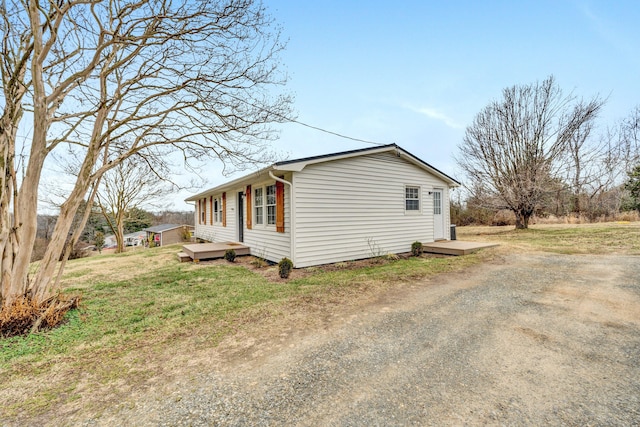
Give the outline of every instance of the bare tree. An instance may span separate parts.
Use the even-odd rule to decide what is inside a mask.
[[[547,192],[547,184],[560,173],[561,160],[567,151],[568,144],[582,132],[586,132],[586,128],[596,117],[604,102],[596,97],[587,102],[577,99],[571,95],[564,95],[552,75],[543,81],[528,85],[516,86],[504,89],[502,99],[494,101],[477,114],[472,125],[467,127],[464,139],[459,147],[458,164],[468,174],[470,181],[482,183],[500,200],[501,208],[509,209],[516,214],[516,228],[528,228],[529,220]]]
[[[128,215],[134,207],[149,203],[157,202],[159,198],[167,195],[173,190],[162,177],[159,170],[155,170],[143,160],[141,161],[132,156],[104,174],[97,195],[97,202],[108,226],[115,235],[117,245],[116,249],[117,253],[123,252],[125,248],[124,236],[125,232],[125,224],[128,219]]]
[[[620,123],[618,129],[612,132],[617,135],[617,142],[615,145],[615,151],[619,160],[624,168],[623,174],[628,174],[632,172],[640,161],[640,104],[625,118]]]
[[[3,110],[0,119],[0,246],[3,308],[18,298],[29,297],[38,301],[47,301],[57,285],[54,275],[59,258],[79,238],[77,232],[68,240],[73,218],[83,199],[92,204],[103,174],[135,154],[151,165],[161,164],[177,152],[192,167],[194,161],[216,158],[229,167],[240,167],[264,160],[268,143],[276,136],[269,124],[282,121],[290,115],[290,100],[287,96],[271,96],[268,89],[287,80],[278,71],[278,54],[283,48],[279,31],[261,5],[251,0],[203,0],[195,2],[173,2],[169,0],[91,0],[40,1],[4,0],[0,6],[0,28],[3,34],[0,58]],[[63,203],[46,253],[34,275],[29,277],[29,261],[35,237],[38,191],[45,163],[54,152],[63,152],[80,160],[73,183]],[[16,176],[17,133],[24,115],[28,117],[24,126],[33,126],[28,143],[28,161],[19,182]]]

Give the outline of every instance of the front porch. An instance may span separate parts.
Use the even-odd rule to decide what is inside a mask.
[[[178,258],[183,262],[192,260],[196,262],[202,260],[220,258],[224,257],[225,252],[230,249],[234,250],[237,256],[246,255],[250,255],[250,247],[244,245],[236,242],[222,242],[220,243],[200,243],[184,245],[182,252],[178,253]]]

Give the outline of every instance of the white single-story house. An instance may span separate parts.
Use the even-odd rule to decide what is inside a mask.
[[[240,242],[250,247],[251,254],[275,262],[288,256],[297,268],[372,257],[386,254],[410,252],[412,243],[416,241],[427,243],[450,238],[449,190],[460,185],[457,181],[395,144],[278,162],[258,171],[202,192],[185,200],[195,203],[195,237],[210,242]]]

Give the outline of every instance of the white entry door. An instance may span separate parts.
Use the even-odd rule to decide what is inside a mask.
[[[443,205],[442,199],[443,189],[434,189],[432,193],[433,207],[433,213],[434,235],[434,240],[440,240],[445,239],[444,230],[444,226]]]

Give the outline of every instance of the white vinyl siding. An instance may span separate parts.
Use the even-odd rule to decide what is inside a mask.
[[[206,196],[207,208],[213,210],[214,225],[209,223],[209,214],[207,211],[207,224],[196,224],[195,228],[194,237],[211,242],[224,242],[237,240],[236,231],[236,225],[237,221],[235,208],[236,204],[236,194],[232,191],[226,191],[226,227],[222,227],[222,194],[220,193],[213,195],[213,202],[210,202],[210,196]],[[216,214],[216,203],[218,208]]]
[[[424,243],[433,241],[433,220],[430,209],[423,209],[412,215],[406,215],[406,187],[418,188],[418,198],[423,203],[430,203],[428,191],[435,186],[447,188],[446,183],[420,168],[391,153],[380,153],[309,165],[302,171],[295,174],[296,209],[296,248],[295,261],[296,267],[301,267],[395,253],[410,252],[411,243],[417,240]]]
[[[251,249],[251,254],[268,260],[274,262],[278,262],[285,257],[291,258],[291,227],[290,188],[288,185],[284,185],[284,207],[285,233],[277,232],[275,225],[267,225],[266,204],[264,209],[265,215],[264,219],[265,224],[256,224],[256,215],[254,218],[252,229],[247,229],[245,223],[244,234],[244,244],[248,245]],[[252,182],[251,184],[253,189],[263,188],[266,196],[268,187],[273,185],[274,203],[275,209],[275,186],[272,180],[267,182]],[[255,200],[252,200],[254,213],[256,212],[255,205]],[[284,178],[289,181],[292,177],[288,175]],[[275,211],[273,223],[275,224]]]

